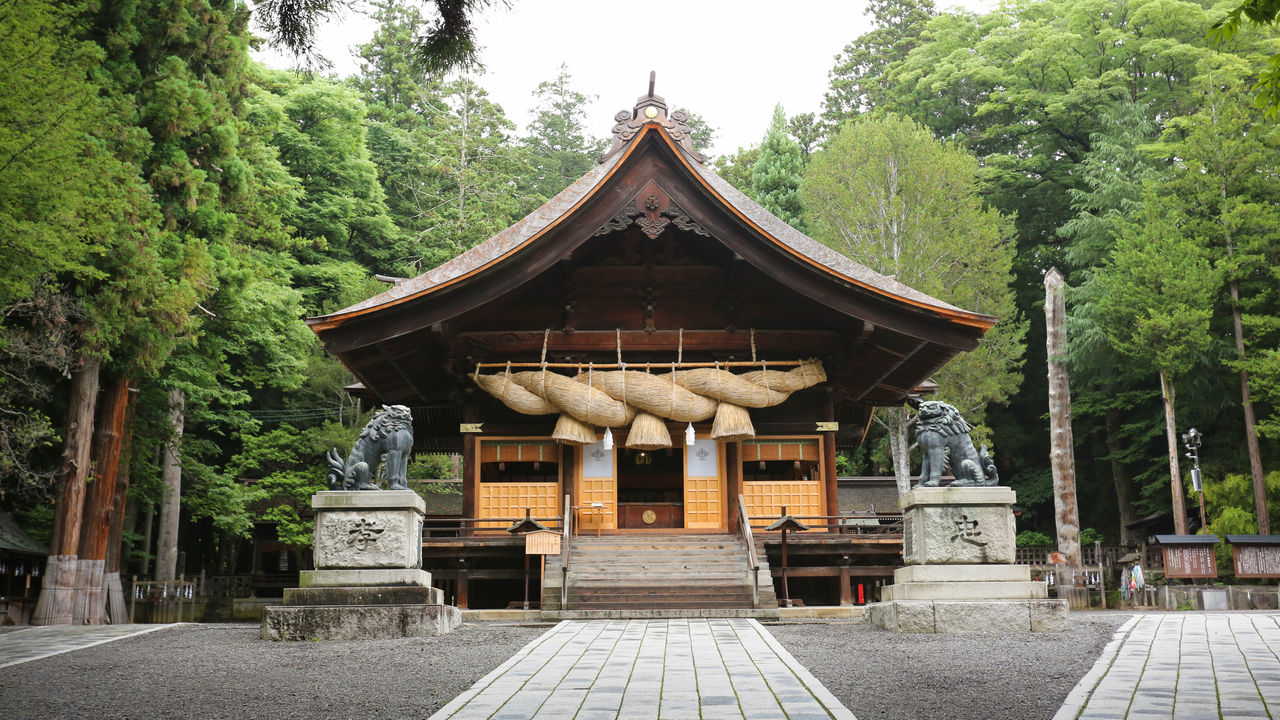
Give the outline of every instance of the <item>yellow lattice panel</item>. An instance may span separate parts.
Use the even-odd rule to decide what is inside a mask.
[[[686,528],[721,528],[723,521],[723,509],[720,477],[703,478],[687,477],[685,481],[684,496],[684,520]]]
[[[788,515],[797,516],[821,516],[821,500],[822,490],[821,483],[817,481],[754,481],[744,483],[744,498],[749,516],[754,524],[774,521],[780,517],[782,508],[786,507]],[[801,520],[807,524],[817,522]]]
[[[743,440],[741,447],[742,461],[769,461],[802,460],[815,461],[819,460],[819,448],[817,439]]]
[[[494,462],[528,462],[532,461],[549,462],[559,462],[560,456],[560,449],[557,443],[551,440],[523,439],[514,440],[485,440],[481,442],[480,459],[481,463]]]
[[[478,505],[478,516],[484,518],[499,518],[503,519],[477,524],[482,528],[505,528],[510,526],[512,522],[524,518],[527,508],[533,518],[550,518],[559,516],[558,483],[525,483],[483,483],[479,484],[480,494]]]
[[[580,478],[578,490],[578,503],[579,509],[577,517],[578,526],[582,531],[601,529],[617,529],[616,505],[617,501],[616,478],[611,477],[606,478]],[[600,508],[591,507],[593,503],[602,503]]]

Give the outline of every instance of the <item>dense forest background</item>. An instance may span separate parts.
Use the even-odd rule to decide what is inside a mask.
[[[146,560],[166,479],[181,486],[184,540],[213,568],[233,562],[233,541],[267,520],[286,543],[310,541],[300,510],[323,481],[325,449],[345,445],[364,419],[342,388],[353,380],[319,345],[301,320],[355,303],[388,287],[375,276],[406,278],[440,264],[524,216],[592,167],[610,119],[584,117],[569,67],[531,90],[543,110],[521,129],[485,93],[482,74],[427,72],[413,48],[426,19],[408,3],[374,2],[379,31],[360,51],[361,71],[345,79],[270,70],[249,60],[254,38],[249,9],[225,0],[0,2],[0,108],[0,509],[14,511],[33,535],[50,537],[76,388],[88,383],[130,398],[123,471],[130,484],[123,536],[135,560]],[[1280,522],[1280,135],[1250,90],[1275,52],[1275,36],[1249,27],[1220,42],[1205,35],[1231,5],[1185,0],[1051,0],[1011,2],[986,15],[938,10],[930,0],[873,0],[874,30],[853,39],[833,63],[822,113],[788,116],[780,106],[758,144],[709,161],[718,172],[780,217],[851,257],[951,302],[1004,318],[981,349],[940,375],[941,394],[973,418],[1024,509],[1022,527],[1054,532],[1048,437],[1043,274],[1057,266],[1067,277],[1075,443],[1082,524],[1112,543],[1130,540],[1125,524],[1171,511],[1166,401],[1180,431],[1199,428],[1211,530],[1221,533],[1255,533],[1254,476],[1265,479],[1274,529]],[[903,472],[909,411],[891,407],[843,470],[856,475]],[[422,457],[418,477],[447,477],[451,463]],[[716,131],[694,113],[695,145],[705,149]]]

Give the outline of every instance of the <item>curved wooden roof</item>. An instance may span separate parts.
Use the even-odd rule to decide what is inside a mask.
[[[520,275],[528,276],[557,260],[560,253],[549,253],[540,258],[532,257],[532,249],[546,243],[580,213],[599,220],[591,229],[601,226],[633,199],[617,192],[619,175],[656,152],[675,160],[676,177],[639,173],[665,185],[674,181],[703,196],[703,203],[710,202],[740,226],[735,243],[727,235],[712,233],[750,263],[765,271],[777,271],[779,264],[789,264],[788,277],[799,273],[812,283],[815,278],[864,302],[888,305],[915,317],[918,322],[907,322],[901,330],[926,340],[936,339],[925,328],[933,325],[962,349],[972,349],[980,335],[995,324],[995,317],[957,308],[867,268],[804,235],[764,209],[680,148],[658,121],[646,123],[621,154],[616,153],[522,220],[451,260],[416,277],[397,284],[380,294],[332,314],[308,319],[308,323],[334,352],[353,347],[340,331],[355,320],[428,303],[432,297],[496,281],[497,270],[512,263],[531,262],[535,267],[523,267]],[[829,296],[808,283],[798,283],[794,289],[824,302]],[[557,244],[568,253],[592,233],[581,233]],[[946,325],[977,332],[945,332]],[[451,304],[448,312],[455,314],[465,308]],[[446,318],[430,312],[434,323]],[[478,301],[489,293],[472,293]],[[687,200],[681,206],[693,212]],[[849,314],[860,315],[851,305]]]
[[[845,337],[842,358],[858,357],[830,374],[838,402],[862,407],[897,402],[958,353],[973,348],[997,318],[955,307],[866,268],[796,231],[706,168],[664,108],[646,121],[640,104],[633,113],[619,113],[615,147],[588,173],[525,218],[450,261],[341,311],[307,320],[328,350],[343,360],[370,393],[380,399],[431,408],[454,404],[445,385],[466,386],[456,361],[471,354],[457,348],[450,327],[510,303],[556,271],[594,239],[608,243],[612,231],[651,204],[652,219],[658,219],[653,199],[678,211],[682,236],[720,244],[723,255],[744,261],[776,288],[833,320],[821,324],[827,337]],[[664,328],[623,328],[652,343],[663,342]],[[524,328],[515,320],[502,330],[535,331],[540,341],[545,324]],[[577,327],[578,337],[615,331],[609,327]],[[702,333],[733,336],[732,327]],[[439,369],[451,357],[455,367]]]

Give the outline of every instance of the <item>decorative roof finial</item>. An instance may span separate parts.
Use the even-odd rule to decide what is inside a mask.
[[[635,106],[631,111],[621,110],[614,117],[615,124],[612,130],[614,140],[611,148],[600,156],[599,161],[603,162],[613,155],[633,138],[646,123],[659,123],[673,139],[697,161],[701,163],[706,158],[692,148],[687,112],[678,110],[668,114],[668,108],[663,97],[655,94],[656,71],[650,71],[648,93],[637,98]]]

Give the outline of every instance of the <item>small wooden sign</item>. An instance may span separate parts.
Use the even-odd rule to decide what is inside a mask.
[[[1164,573],[1166,578],[1203,579],[1213,579],[1218,577],[1215,549],[1218,540],[1217,536],[1211,535],[1181,536],[1173,535],[1156,536],[1162,547],[1164,562]]]
[[[1271,579],[1280,578],[1280,536],[1249,535],[1251,536],[1227,536],[1227,540],[1232,546],[1234,571],[1237,578],[1250,578]]]
[[[561,553],[561,533],[552,531],[533,531],[525,534],[526,546],[526,555],[555,555]]]
[[[481,428],[483,423],[461,423],[459,433],[480,433],[482,432]]]
[[[839,422],[824,421],[816,422],[816,432],[839,432]]]

